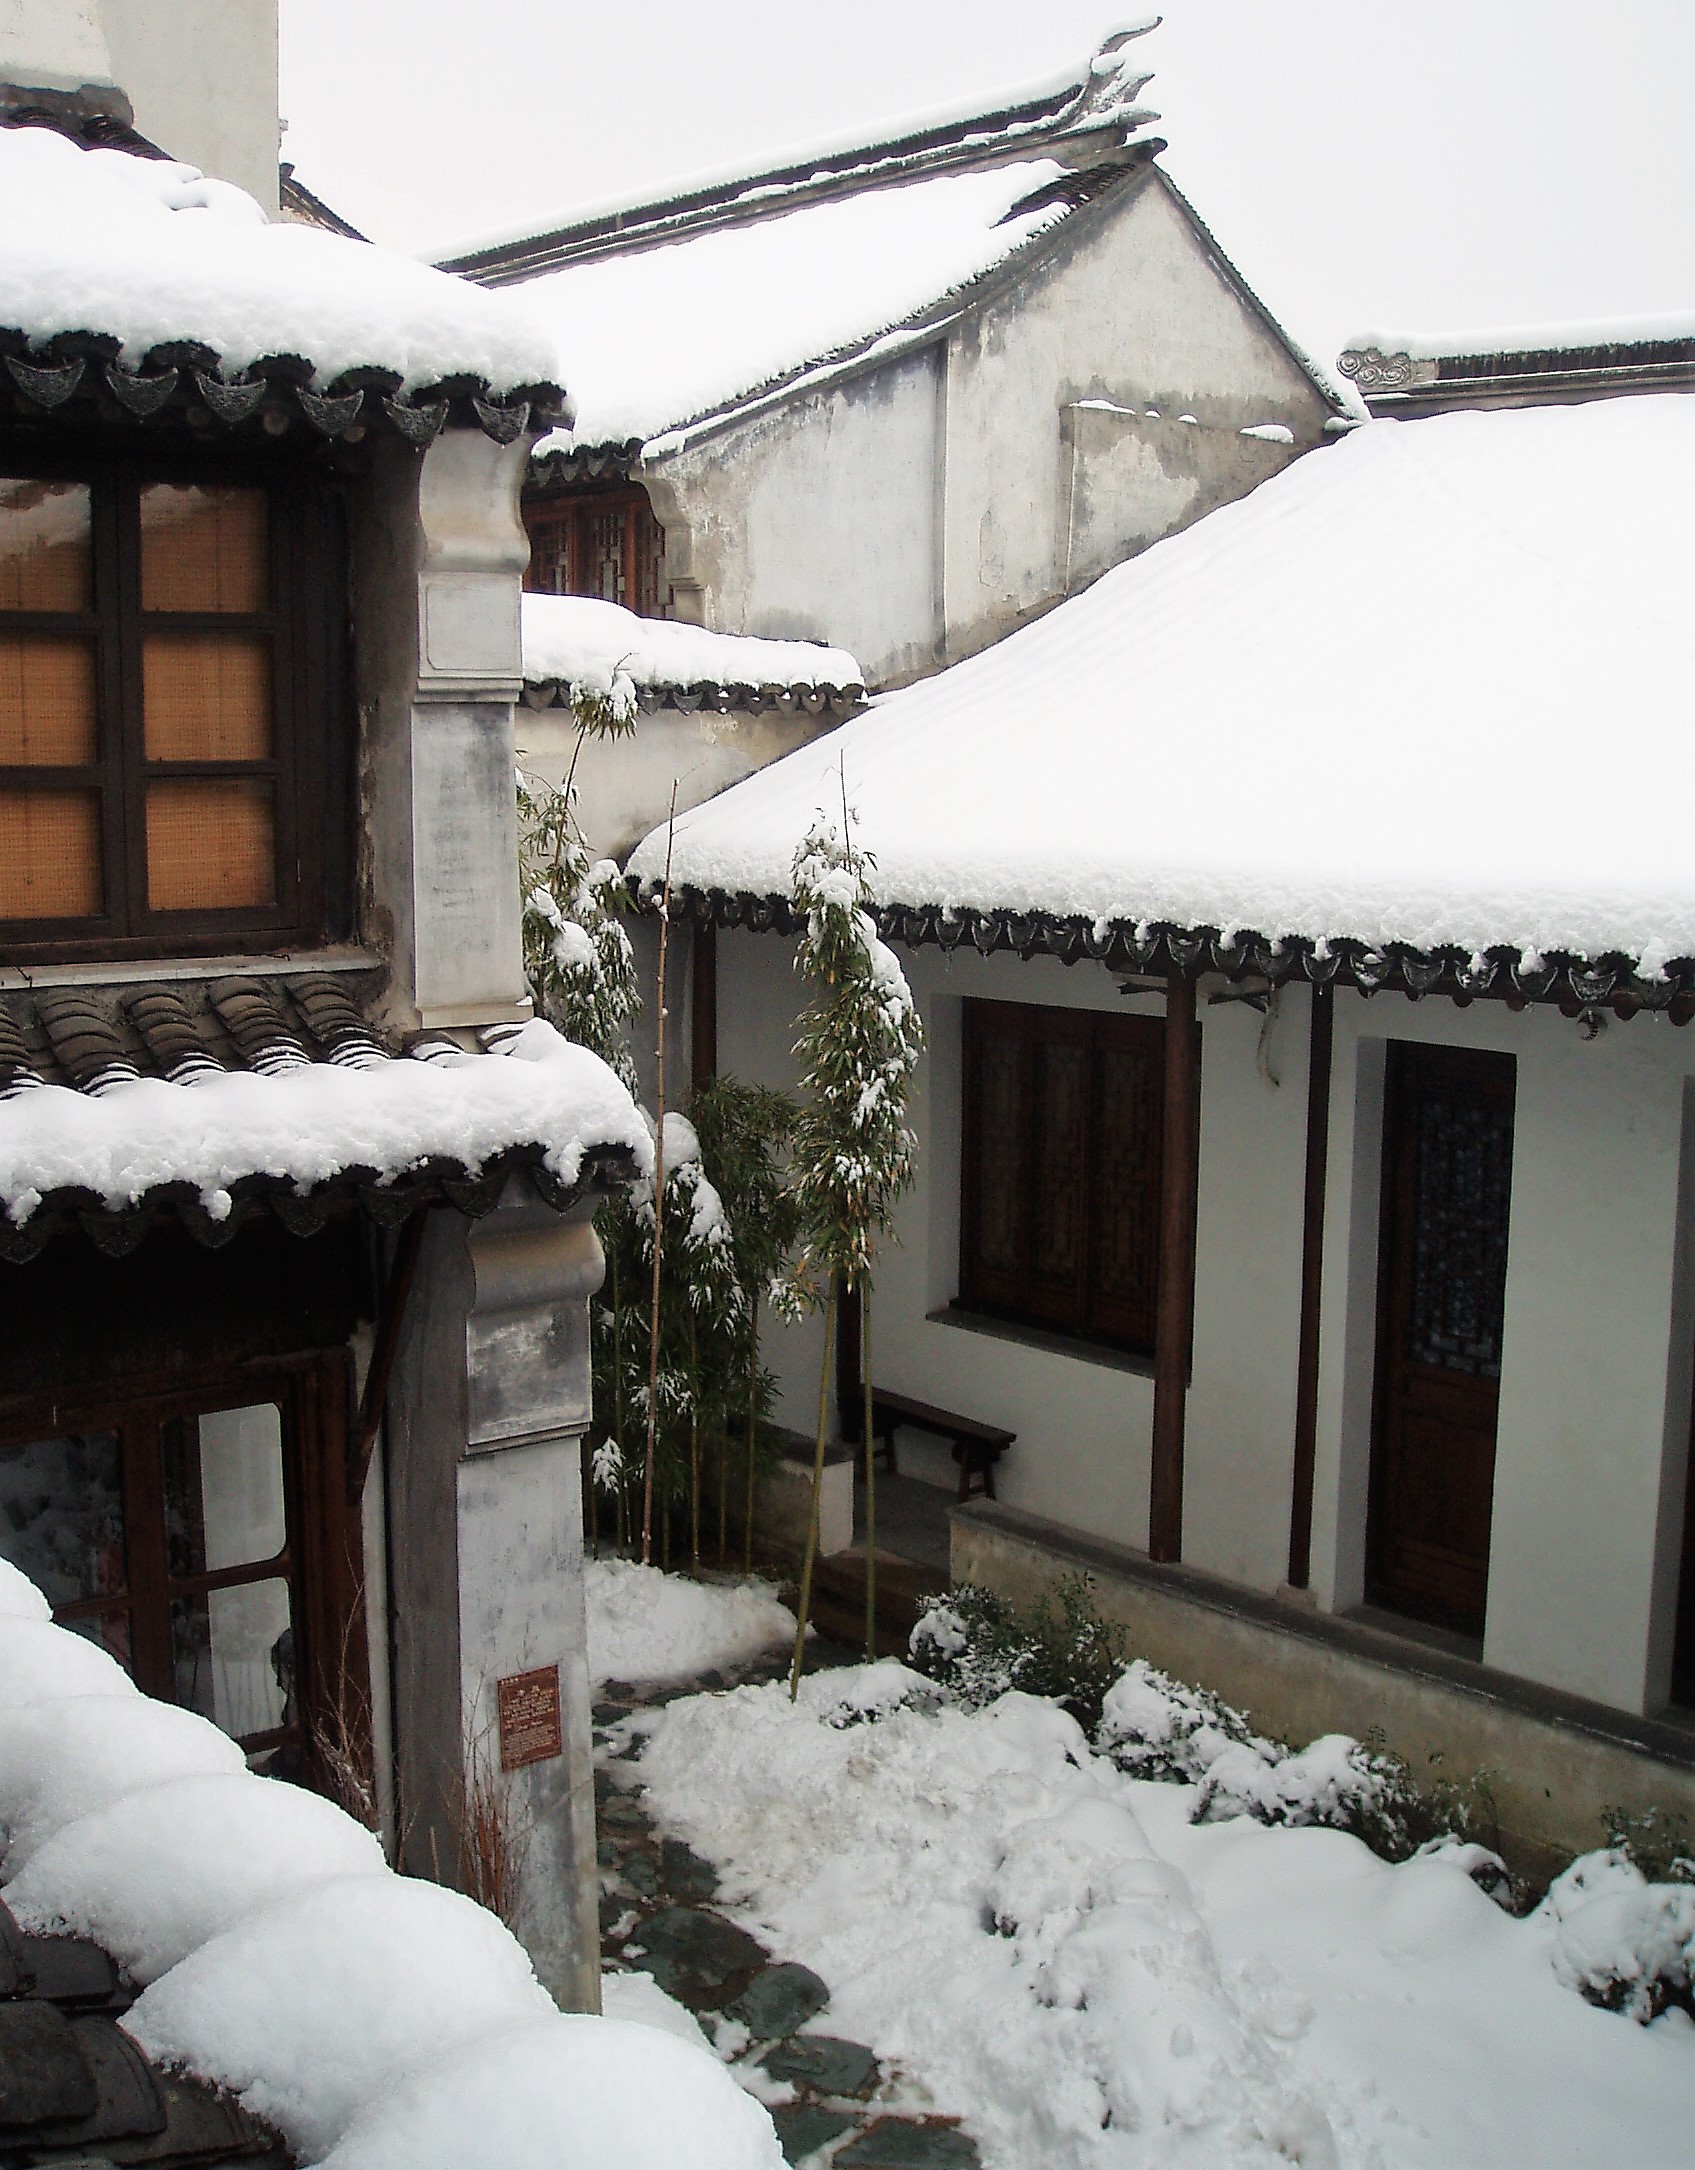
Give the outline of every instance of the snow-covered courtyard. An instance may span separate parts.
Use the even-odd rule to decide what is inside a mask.
[[[1524,1919],[1481,1890],[1460,1849],[1390,1865],[1343,1830],[1267,1825],[1247,1813],[1196,1823],[1200,1787],[1129,1776],[1053,1701],[1013,1691],[973,1711],[903,1665],[812,1673],[792,1706],[782,1682],[686,1696],[623,1722],[640,1743],[634,1770],[656,1824],[717,1867],[719,1908],[829,1983],[829,2029],[859,2038],[977,2140],[987,2170],[1104,2170],[1158,2164],[1241,2170],[1291,2163],[1329,2170],[1515,2170],[1515,2166],[1683,2163],[1695,2121],[1695,2023],[1675,2008],[1646,2026],[1587,2002],[1571,1987],[1574,1952],[1619,1932],[1642,1888],[1634,1870],[1594,1855]],[[700,1665],[725,1662],[743,1592],[702,1635]],[[666,1670],[689,1669],[680,1636]]]

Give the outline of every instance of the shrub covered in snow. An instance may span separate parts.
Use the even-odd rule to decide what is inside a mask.
[[[1621,1848],[1611,1847],[1581,1856],[1551,1885],[1538,1913],[1554,1927],[1552,1961],[1557,1978],[1592,2002],[1645,2024],[1675,2006],[1695,2016],[1695,1881],[1651,1882]]]
[[[1375,1744],[1328,1734],[1299,1750],[1255,1732],[1245,1716],[1208,1691],[1174,1680],[1141,1658],[1125,1665],[1123,1631],[1094,1612],[1088,1575],[1070,1575],[1023,1613],[993,1592],[966,1584],[931,1602],[912,1633],[911,1663],[969,1708],[981,1708],[1012,1688],[1057,1701],[1085,1726],[1094,1747],[1132,1777],[1196,1786],[1193,1821],[1215,1822],[1246,1814],[1265,1824],[1322,1826],[1351,1832],[1391,1863],[1437,1847],[1505,1905],[1513,1899],[1512,1879],[1496,1853],[1476,1839],[1492,1827],[1485,1785],[1418,1787],[1404,1762]]]
[[[909,1654],[913,1668],[940,1683],[969,1708],[979,1708],[1011,1689],[1054,1699],[1089,1731],[1100,1723],[1105,1697],[1125,1667],[1123,1631],[1093,1611],[1091,1578],[1082,1573],[1063,1577],[1024,1614],[992,1591],[965,1583],[929,1603],[912,1632]]]

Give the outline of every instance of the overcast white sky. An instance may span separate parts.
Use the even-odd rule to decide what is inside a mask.
[[[1272,310],[1323,359],[1361,328],[1441,329],[1674,310],[1695,315],[1695,0],[1420,0],[1415,9],[1358,11],[1301,0],[1166,0],[1164,24],[1144,42],[1170,171]],[[814,137],[882,130],[917,109],[977,100],[1062,69],[1135,11],[1085,0],[510,0],[281,0],[285,150],[306,182],[377,240],[430,253],[614,197],[650,196],[699,171],[759,166]]]

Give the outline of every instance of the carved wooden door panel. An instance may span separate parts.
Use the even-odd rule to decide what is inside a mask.
[[[1376,1604],[1478,1638],[1483,1632],[1489,1552],[1513,1149],[1514,1061],[1498,1054],[1397,1044],[1390,1049],[1385,1138],[1377,1387],[1368,1533],[1368,1597]]]

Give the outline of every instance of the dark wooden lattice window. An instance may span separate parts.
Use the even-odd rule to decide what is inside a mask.
[[[665,616],[668,604],[663,581],[664,531],[654,516],[645,491],[636,484],[557,494],[529,501],[523,510],[532,550],[525,586],[532,592],[589,596],[617,603],[644,617]]]
[[[1159,1019],[970,1000],[965,1005],[963,1148],[960,1301],[962,1307],[1148,1354],[1155,1334],[1161,1177],[1163,1030]]]

